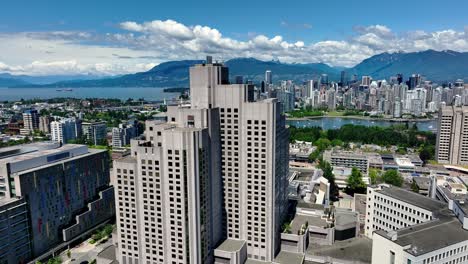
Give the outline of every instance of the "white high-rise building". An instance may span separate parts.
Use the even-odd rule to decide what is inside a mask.
[[[227,84],[226,80],[220,77],[228,75],[226,67],[218,64],[198,65],[190,68],[190,86],[192,98],[192,108],[219,108],[220,112],[222,172],[224,192],[225,227],[228,238],[247,241],[247,254],[249,258],[266,261],[272,261],[280,246],[280,230],[284,214],[286,210],[288,162],[288,132],[285,128],[285,118],[281,114],[280,103],[275,99],[269,99],[257,102],[253,101],[253,87],[247,85]]]
[[[437,104],[433,101],[432,101],[428,103],[427,106],[427,111],[433,113],[438,111],[436,105]]]
[[[305,97],[310,98],[312,98],[314,89],[314,82],[313,80],[309,80],[307,83],[306,88],[306,92]]]
[[[327,106],[328,110],[335,110],[336,106],[336,94],[334,89],[330,89],[326,91],[326,96]]]
[[[442,101],[442,91],[441,87],[437,87],[437,88],[433,90],[432,97],[432,103],[433,101],[436,109],[437,112],[440,108],[440,105]]]
[[[127,146],[125,145],[130,145],[130,141],[132,138],[137,136],[137,130],[136,123],[134,122],[132,123],[128,122],[130,123],[125,123],[119,124],[119,127],[116,127],[112,128],[112,146],[117,148]]]
[[[51,131],[51,138],[53,141],[57,141],[62,143],[66,143],[70,140],[73,140],[79,137],[81,130],[78,120],[77,120],[73,118],[66,118],[68,119],[63,119],[58,121],[54,121],[50,123]]]
[[[39,119],[39,130],[47,134],[50,133],[50,127],[51,117],[49,116],[40,116]]]
[[[468,106],[457,107],[455,106],[448,106],[440,108],[439,115],[436,152],[436,158],[439,163],[466,165],[468,164],[468,138],[466,134],[468,130]]]
[[[104,140],[106,140],[107,134],[107,129],[106,122],[104,121],[98,121],[96,122],[83,122],[82,125],[82,133],[92,144],[97,145],[101,145]]]
[[[452,210],[447,203],[440,202],[410,191],[386,185],[368,187],[365,232],[367,236],[372,238],[372,263],[393,264],[401,264],[458,263],[468,263],[468,235],[465,203],[455,202]]]
[[[416,98],[420,100],[421,104],[419,111],[424,112],[426,111],[427,94],[427,90],[424,88],[417,88],[415,89],[416,93]]]
[[[39,118],[38,111],[34,109],[30,109],[32,110],[28,110],[24,111],[23,115],[24,127],[27,131],[32,132],[39,129]]]
[[[369,86],[371,84],[372,78],[369,76],[362,76],[362,79],[361,84],[364,86]]]
[[[379,185],[367,187],[367,202],[368,206],[366,211],[365,234],[367,237],[372,238],[374,232],[379,230],[392,231],[432,220],[436,215],[438,211],[446,208],[445,204],[420,195],[416,193],[399,188],[387,185]]]
[[[404,99],[404,109],[406,113],[411,113],[412,109],[412,100],[416,98],[414,90],[410,90],[406,92],[406,95]]]
[[[246,254],[242,257],[263,261],[272,261],[280,249],[280,235],[283,218],[286,214],[288,162],[288,134],[278,101],[274,98],[255,102],[253,85],[237,84],[228,84],[228,69],[219,63],[207,63],[190,67],[191,107],[168,107],[168,123],[147,122],[144,137],[138,140],[131,140],[132,155],[114,163],[114,173],[116,177],[117,217],[119,247],[119,259],[121,263],[205,263],[211,263],[217,257],[213,252],[225,238],[228,243],[243,245]]]
[[[168,117],[171,122],[146,121],[146,130],[142,139],[132,140],[131,155],[114,162],[118,235],[118,259],[120,263],[213,263],[213,249],[222,238],[222,219],[221,210],[222,202],[219,190],[221,186],[221,178],[219,172],[214,165],[219,165],[216,155],[219,155],[219,142],[211,141],[211,137],[219,138],[219,129],[210,129],[209,124],[216,124],[215,120],[218,116],[217,109],[174,109],[168,108]]]
[[[393,117],[397,118],[401,117],[402,111],[401,111],[402,109],[401,108],[402,104],[399,98],[397,97],[396,96],[394,103],[393,113]]]

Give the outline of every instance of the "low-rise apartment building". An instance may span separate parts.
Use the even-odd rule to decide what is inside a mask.
[[[373,239],[372,254],[372,263],[395,264],[466,263],[468,259],[468,220],[465,216],[467,211],[463,202],[455,201],[454,206],[450,210],[447,203],[435,200],[407,190],[386,185],[368,187],[368,192],[365,229],[365,234]]]

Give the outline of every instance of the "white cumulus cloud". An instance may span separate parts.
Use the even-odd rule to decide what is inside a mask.
[[[296,63],[322,62],[335,66],[352,66],[373,55],[384,52],[412,52],[430,49],[443,50],[468,51],[468,26],[461,31],[450,29],[431,32],[420,30],[396,33],[384,25],[357,26],[350,29],[352,33],[349,38],[310,42],[303,40],[287,40],[283,36],[245,33],[246,39],[226,36],[218,29],[205,25],[188,25],[169,19],[142,22],[126,21],[119,24],[120,31],[113,33],[101,33],[82,31],[20,32],[14,33],[0,33],[0,71],[18,74],[44,75],[51,74],[80,74],[113,75],[147,70],[164,61],[186,59],[199,59],[212,54],[216,59],[225,60],[238,57],[253,57],[264,60],[278,59],[283,62]],[[314,34],[312,29],[308,34]]]

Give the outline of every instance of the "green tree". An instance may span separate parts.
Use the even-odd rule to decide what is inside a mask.
[[[108,139],[105,138],[101,139],[98,143],[97,141],[98,145],[104,146],[108,146],[109,145],[107,140]]]
[[[400,147],[397,149],[397,153],[401,155],[407,154],[406,148],[404,147]]]
[[[316,150],[310,154],[308,158],[309,162],[313,163],[314,162],[320,157],[320,152],[318,149]]]
[[[399,172],[396,170],[392,170],[389,170],[382,174],[382,181],[385,183],[393,185],[399,187],[401,187],[403,183],[403,179]]]
[[[371,168],[370,170],[369,168],[369,173],[368,173],[370,181],[370,184],[377,184],[379,179],[379,174],[377,169],[375,169]]]
[[[103,230],[104,237],[105,236],[110,236],[112,233],[114,229],[114,226],[110,224],[109,224],[105,226]]]
[[[62,260],[60,258],[56,257],[49,259],[47,263],[48,264],[61,264],[62,262]]]
[[[327,179],[330,185],[330,197],[329,197],[331,201],[336,201],[338,197],[339,193],[338,187],[336,183],[334,174],[333,173],[333,169],[329,162],[322,160],[324,159],[320,159],[318,166],[323,172],[323,177]]]
[[[162,104],[160,105],[158,110],[160,111],[158,112],[167,112],[167,105],[164,105]]]
[[[320,134],[321,128],[317,127],[309,127],[297,128],[293,126],[292,125],[289,129],[290,135],[290,142],[293,142],[297,140],[301,141],[314,142],[319,138],[320,138]]]
[[[331,145],[334,146],[343,146],[343,141],[342,141],[339,139],[335,139],[331,141]]]
[[[343,145],[343,148],[346,149],[350,149],[350,145],[349,142],[345,142]]]
[[[363,180],[362,177],[362,173],[355,167],[353,167],[352,170],[351,175],[348,177],[347,182],[347,186],[346,191],[351,194],[358,193],[365,193],[366,191],[366,185]]]
[[[412,183],[411,188],[413,192],[418,193],[419,193],[420,190],[417,184],[416,185],[416,181],[413,180]]]
[[[426,144],[421,147],[419,152],[419,156],[424,163],[425,163],[429,160],[431,160],[435,158],[435,149],[434,145],[426,145]]]
[[[327,149],[331,144],[330,140],[326,138],[319,138],[315,143],[315,144],[317,147],[319,151],[323,151]]]

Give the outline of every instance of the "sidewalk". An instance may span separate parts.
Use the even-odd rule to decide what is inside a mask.
[[[97,258],[98,253],[113,243],[111,238],[106,241],[106,242],[98,244],[99,243],[92,244],[88,243],[89,239],[79,245],[75,247],[70,249],[71,254],[70,259],[67,255],[67,251],[62,252],[60,255],[63,264],[79,264],[90,263]]]

